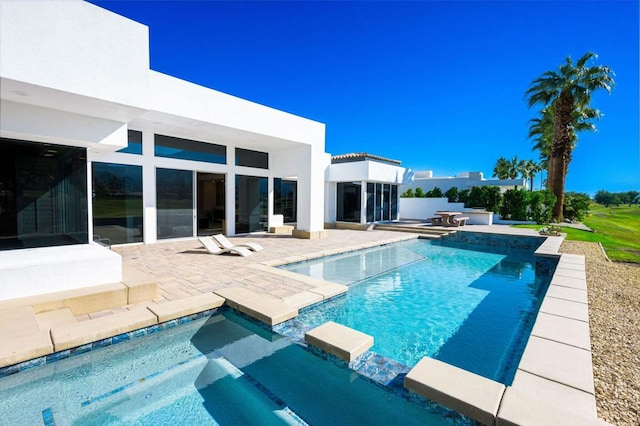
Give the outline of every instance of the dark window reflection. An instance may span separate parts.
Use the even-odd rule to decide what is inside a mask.
[[[396,185],[391,185],[391,196],[390,194],[391,200],[390,199],[391,205],[391,216],[390,220],[397,220],[398,218],[398,186]]]
[[[94,238],[107,239],[112,244],[143,242],[143,235],[142,166],[136,166],[93,162],[92,169],[93,222]]]
[[[157,218],[157,238],[162,239],[184,237],[194,236],[193,227],[194,204],[193,202],[193,172],[180,170],[164,169],[158,168],[156,172]]]
[[[237,166],[243,166],[257,168],[268,169],[269,165],[269,158],[268,153],[244,149],[236,148],[235,151],[235,162]]]
[[[162,135],[154,135],[155,147],[155,156],[189,160],[222,164],[226,164],[226,146],[201,142]]]
[[[367,182],[366,205],[366,218],[367,222],[372,222],[394,220],[398,218],[398,185]]]
[[[265,177],[254,177],[250,176],[236,175],[236,233],[244,233],[262,231],[266,231],[268,222],[268,187],[267,189],[268,179]]]
[[[337,184],[337,221],[356,222],[360,223],[361,217],[361,182],[345,182]]]
[[[132,130],[128,130],[128,146],[117,151],[123,153],[135,154],[142,155],[142,132]]]
[[[375,196],[375,183],[367,182],[366,207],[366,222],[374,222],[374,218]]]
[[[0,249],[7,249],[88,243],[88,215],[86,149],[58,145],[0,139]]]
[[[293,223],[297,221],[297,181],[287,180],[278,178],[274,178],[274,214],[282,214],[284,223]]]

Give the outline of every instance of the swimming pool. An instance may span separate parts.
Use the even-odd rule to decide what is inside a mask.
[[[334,321],[374,336],[373,351],[411,367],[425,356],[432,357],[505,384],[511,384],[542,299],[550,280],[548,276],[536,276],[533,251],[508,248],[471,245],[448,241],[416,240],[287,266],[284,269],[351,286],[347,295],[300,313],[296,321],[315,327],[327,321]]]
[[[191,321],[185,324],[16,373],[0,379],[0,425],[111,425],[134,424],[146,425],[175,424],[211,425],[220,424],[270,425],[275,424],[417,424],[442,425],[449,424],[442,415],[429,412],[422,407],[371,383],[348,369],[341,368],[308,352],[288,339],[263,329],[230,312],[223,312]]]

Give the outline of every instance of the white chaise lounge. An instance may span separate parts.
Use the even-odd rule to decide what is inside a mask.
[[[239,247],[221,248],[215,243],[213,239],[206,237],[203,238],[199,237],[198,239],[205,249],[211,254],[215,254],[234,253],[246,257],[250,255],[251,251],[244,247]]]
[[[222,234],[216,234],[211,237],[218,244],[219,248],[228,249],[236,247],[248,248],[250,250],[255,252],[263,250],[262,246],[256,243],[247,242],[236,244],[234,244],[229,240]]]

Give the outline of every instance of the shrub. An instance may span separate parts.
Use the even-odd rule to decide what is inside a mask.
[[[507,190],[503,195],[503,202],[499,212],[502,219],[506,219],[522,221],[528,220],[529,192],[531,192],[523,189],[520,190],[517,189],[513,190]]]
[[[412,188],[410,188],[405,191],[405,192],[400,195],[400,197],[405,198],[413,198],[415,197],[414,192]]]
[[[489,211],[497,212],[502,202],[502,195],[498,186],[477,186],[476,187],[472,187],[468,194],[469,194],[465,202],[465,207],[483,207]],[[462,201],[459,195],[459,201],[462,202]]]
[[[448,202],[453,203],[458,201],[458,188],[454,186],[447,190],[444,194],[445,198],[446,196],[448,200]]]
[[[417,198],[421,198],[425,197],[425,194],[421,187],[417,187],[415,191],[415,197]]]
[[[550,190],[543,190],[541,191],[535,191],[530,193],[530,200],[529,209],[530,219],[534,221],[538,224],[545,224],[550,222],[552,215],[552,209],[555,203],[556,197]]]
[[[564,213],[564,217],[570,220],[577,220],[582,221],[589,208],[589,204],[591,200],[589,195],[585,193],[567,192],[565,195],[565,202],[563,208]]]
[[[457,201],[461,203],[464,203],[466,207],[467,206],[469,205],[469,197],[470,191],[467,189],[460,191],[458,193]]]
[[[427,192],[426,191],[425,197],[436,198],[442,198],[443,196],[443,194],[439,187],[434,187],[433,189]]]

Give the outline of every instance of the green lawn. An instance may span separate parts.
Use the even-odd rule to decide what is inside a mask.
[[[585,231],[564,227],[562,231],[567,233],[567,240],[598,242],[602,244],[609,258],[614,261],[640,263],[640,209],[639,205],[627,206],[612,206],[608,208],[598,204],[592,203],[589,215],[582,222],[596,232]],[[516,227],[523,227],[537,229],[541,228],[541,225],[516,225]]]

